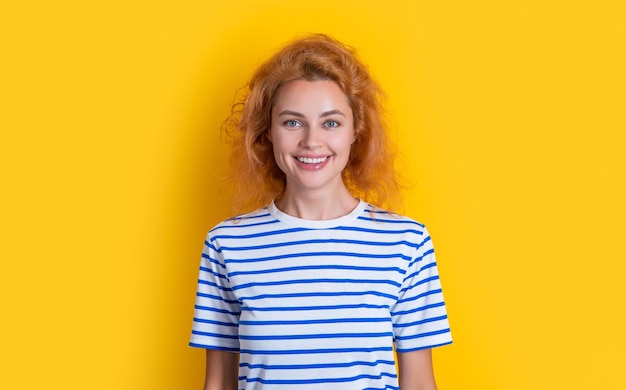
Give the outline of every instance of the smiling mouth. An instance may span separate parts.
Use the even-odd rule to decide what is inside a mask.
[[[297,160],[302,163],[309,164],[318,164],[323,162],[330,158],[332,156],[326,156],[324,157],[311,158],[307,157],[296,157]]]

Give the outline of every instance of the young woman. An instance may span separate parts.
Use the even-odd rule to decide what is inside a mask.
[[[244,101],[236,106],[226,126],[234,137],[233,166],[239,205],[261,207],[254,211],[220,223],[208,233],[202,255],[191,341],[192,346],[207,349],[205,389],[279,389],[286,390],[333,389],[435,389],[430,348],[452,342],[430,235],[423,224],[372,205],[390,205],[398,193],[392,158],[381,115],[380,90],[351,50],[327,36],[316,35],[295,41],[282,49],[255,72]],[[393,346],[398,356],[397,372]]]

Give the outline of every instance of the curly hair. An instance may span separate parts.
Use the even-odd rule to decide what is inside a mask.
[[[223,124],[224,131],[231,137],[231,176],[228,181],[233,187],[233,206],[237,213],[263,206],[282,195],[286,184],[285,175],[275,162],[272,146],[267,136],[271,125],[271,112],[280,86],[295,79],[310,81],[330,80],[337,83],[347,97],[353,112],[356,137],[347,165],[342,173],[344,182],[353,196],[392,211],[400,203],[400,194],[397,177],[394,167],[395,153],[388,138],[387,128],[383,118],[382,91],[370,75],[364,64],[357,59],[353,50],[327,35],[315,34],[292,42],[280,50],[257,69],[239,101],[233,104],[229,118]]]

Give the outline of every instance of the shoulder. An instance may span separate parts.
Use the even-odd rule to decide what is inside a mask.
[[[210,237],[214,237],[226,234],[234,234],[239,235],[245,232],[249,232],[257,230],[269,230],[268,226],[276,222],[276,218],[272,216],[267,207],[263,207],[254,211],[236,216],[223,221],[219,223],[209,230],[208,235]]]
[[[424,224],[408,216],[403,215],[391,212],[368,203],[359,218],[359,220],[383,227],[392,228],[410,228],[421,234],[427,234],[427,230]]]

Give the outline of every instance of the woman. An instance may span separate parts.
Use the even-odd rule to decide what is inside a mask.
[[[327,36],[315,35],[292,42],[255,71],[245,100],[226,123],[234,137],[233,166],[240,205],[265,207],[221,223],[208,233],[202,257],[191,341],[190,345],[207,349],[205,389],[435,389],[430,348],[452,342],[430,236],[424,226],[408,218],[379,209],[371,204],[390,205],[398,193],[393,164],[381,116],[380,90],[351,50]],[[399,375],[396,370],[392,345],[397,351]]]

